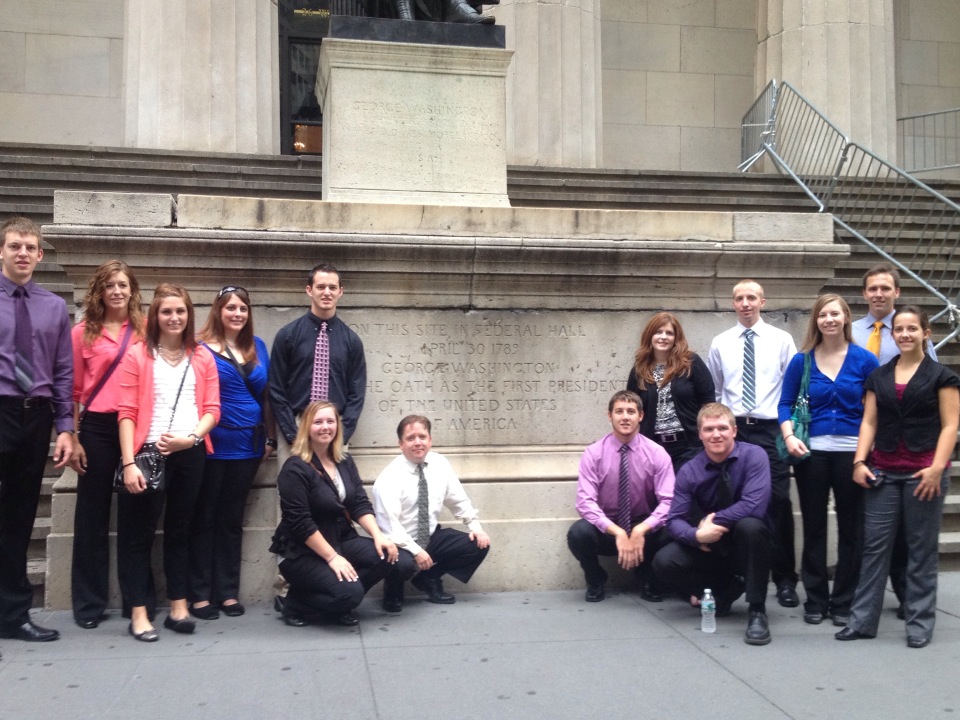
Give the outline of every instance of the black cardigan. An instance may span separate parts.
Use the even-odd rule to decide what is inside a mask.
[[[345,501],[341,502],[329,477],[298,457],[292,455],[284,464],[277,478],[277,486],[280,497],[281,519],[272,540],[270,551],[290,560],[313,551],[304,542],[318,529],[323,537],[339,554],[342,540],[357,534],[352,522],[366,514],[373,514],[373,507],[364,489],[354,461],[348,455],[337,466],[346,491]]]
[[[703,405],[716,401],[715,386],[711,375],[706,365],[698,355],[693,353],[690,376],[674,376],[670,382],[673,400],[677,416],[690,443],[696,445],[700,445],[697,424],[697,415]],[[630,372],[627,383],[627,389],[639,395],[642,401],[644,415],[640,425],[640,433],[656,442],[654,433],[658,395],[658,389],[654,384],[641,391],[635,367]]]
[[[960,379],[950,370],[926,355],[905,388],[902,401],[897,401],[895,385],[895,368],[900,358],[898,356],[871,373],[864,385],[865,391],[871,391],[876,395],[877,411],[877,426],[874,447],[885,452],[892,452],[896,450],[902,437],[907,448],[914,452],[923,452],[935,449],[941,429],[938,392],[941,387],[960,387]]]

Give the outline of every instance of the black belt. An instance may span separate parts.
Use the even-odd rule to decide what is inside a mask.
[[[656,434],[660,444],[669,444],[683,440],[684,431],[672,432],[674,433]]]
[[[0,407],[6,407],[26,409],[30,409],[46,407],[50,407],[52,402],[50,398],[38,397],[0,396]]]
[[[736,419],[737,424],[750,425],[756,425],[760,426],[772,424],[779,425],[778,421],[775,419],[764,419],[745,416],[738,416]]]

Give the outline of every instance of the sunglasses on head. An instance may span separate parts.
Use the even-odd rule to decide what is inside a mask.
[[[222,288],[219,292],[217,297],[218,299],[225,295],[225,294],[237,292],[247,295],[248,294],[246,289],[242,287],[238,286],[229,285]]]

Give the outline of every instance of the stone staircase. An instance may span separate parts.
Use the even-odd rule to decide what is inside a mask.
[[[230,196],[319,199],[321,194],[321,159],[314,157],[241,155],[100,148],[56,147],[0,143],[0,218],[22,213],[42,224],[52,222],[54,189],[74,189],[131,192],[195,193]],[[508,168],[508,194],[513,206],[582,208],[587,209],[702,210],[754,212],[814,212],[814,205],[791,180],[780,175],[609,170],[576,170],[515,166]],[[45,577],[46,537],[50,529],[50,499],[57,472],[49,462],[30,551],[30,578],[36,587],[38,604],[42,604]],[[840,263],[835,279],[822,290],[836,292],[851,300],[859,300],[862,271],[877,261],[876,254],[852,240],[850,258]],[[960,570],[960,486],[947,498],[940,544],[943,569]],[[57,264],[55,250],[49,247],[36,275],[38,280],[73,303],[72,288]],[[941,359],[960,372],[960,343],[954,343],[940,353]],[[933,306],[906,282],[901,301]],[[939,191],[955,200],[960,198],[960,182],[936,185]],[[856,317],[865,312],[864,304],[855,302],[850,304]],[[953,471],[960,476],[960,464]]]

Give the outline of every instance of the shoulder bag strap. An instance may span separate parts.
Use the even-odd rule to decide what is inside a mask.
[[[224,342],[224,347],[229,359],[237,369],[243,380],[250,394],[253,398],[260,406],[262,411],[263,404],[261,399],[256,392],[249,380],[249,374],[239,362],[230,349],[228,345]]]
[[[170,421],[168,425],[168,432],[172,426],[175,415],[176,408],[178,403],[187,374],[190,370],[193,354],[191,353],[188,357],[187,364],[179,386],[171,414]]]
[[[133,333],[133,323],[128,323],[127,331],[124,335],[118,352],[112,363],[101,377],[84,404],[84,412],[92,403],[118,366],[124,355],[130,339]]]

